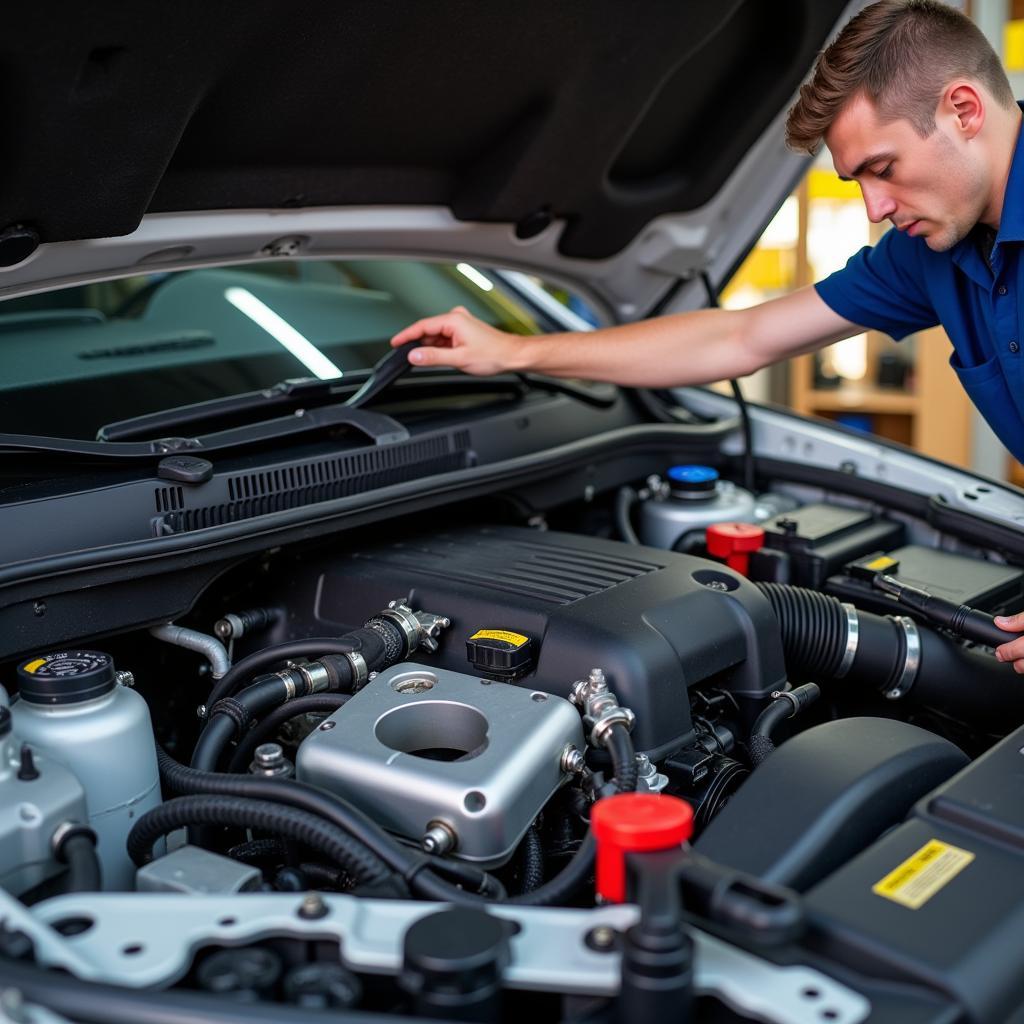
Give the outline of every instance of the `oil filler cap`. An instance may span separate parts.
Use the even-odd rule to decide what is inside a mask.
[[[17,673],[21,699],[33,704],[56,705],[77,703],[96,698],[114,689],[117,684],[117,676],[112,658],[105,653],[85,650],[71,650],[36,656],[18,666]]]
[[[620,903],[626,901],[626,854],[636,852],[655,852],[677,848],[691,837],[693,829],[693,810],[689,803],[674,796],[648,793],[621,793],[600,800],[592,807],[591,826],[597,844],[596,883],[597,892],[605,901]]]
[[[513,631],[497,629],[480,629],[467,640],[467,658],[476,671],[483,675],[506,681],[513,681],[524,675],[532,668],[533,660],[532,640],[527,636]]]

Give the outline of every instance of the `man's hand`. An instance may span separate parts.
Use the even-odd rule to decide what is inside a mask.
[[[398,347],[408,342],[422,340],[422,346],[411,350],[408,357],[411,364],[418,366],[434,366],[453,367],[473,375],[487,376],[525,367],[521,351],[524,339],[496,329],[482,322],[460,305],[447,313],[422,319],[405,328],[391,339],[391,347]]]
[[[1014,670],[1019,674],[1024,674],[1024,637],[1001,645],[994,650],[997,660],[1004,662],[1011,662]],[[996,626],[1004,630],[1012,632],[1024,632],[1024,611],[1010,616],[995,616],[994,621]]]

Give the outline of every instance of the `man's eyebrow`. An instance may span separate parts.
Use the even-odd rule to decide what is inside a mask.
[[[862,174],[870,165],[883,160],[889,161],[895,159],[895,154],[888,152],[882,152],[872,155],[861,161],[849,177],[838,174],[840,180],[846,182],[854,180]]]

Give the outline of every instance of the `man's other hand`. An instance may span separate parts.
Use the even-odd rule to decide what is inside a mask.
[[[1001,645],[995,649],[996,658],[1003,662],[1011,662],[1015,672],[1024,675],[1024,637]],[[1024,632],[1024,611],[1010,616],[998,616],[994,618],[995,625],[1001,629],[1012,632]]]
[[[459,305],[447,313],[419,320],[395,335],[390,343],[393,348],[420,339],[423,344],[408,353],[409,362],[415,366],[453,367],[473,375],[485,376],[523,368],[521,353],[523,339],[496,329],[482,322]]]

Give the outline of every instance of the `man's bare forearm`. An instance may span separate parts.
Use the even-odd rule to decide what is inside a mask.
[[[743,344],[744,318],[741,313],[723,310],[703,310],[667,316],[589,333],[555,334],[522,339],[516,369],[529,370],[560,377],[576,377],[640,387],[665,387],[704,383],[749,374],[763,365],[756,350]]]

